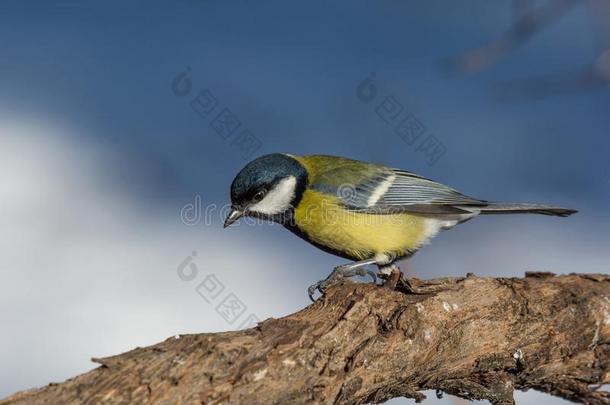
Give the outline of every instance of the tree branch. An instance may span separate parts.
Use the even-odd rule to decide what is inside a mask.
[[[400,396],[424,400],[421,390],[436,389],[468,399],[487,399],[496,404],[511,404],[513,390],[535,389],[571,400],[593,405],[610,403],[610,394],[597,388],[610,382],[610,277],[603,275],[572,275],[556,277],[548,273],[530,273],[524,278],[480,278],[474,277],[400,282],[396,291],[367,284],[345,283],[330,289],[324,297],[300,312],[278,319],[269,319],[250,330],[209,334],[185,335],[116,356],[94,360],[103,366],[65,382],[19,393],[0,402],[4,405],[40,403],[192,403],[297,404],[304,403],[345,404],[377,403]]]

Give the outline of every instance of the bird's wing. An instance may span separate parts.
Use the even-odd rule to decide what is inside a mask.
[[[462,208],[470,206],[477,207],[488,205],[486,201],[467,196],[454,189],[439,183],[405,171],[394,169],[389,169],[389,173],[381,184],[376,189],[374,184],[365,186],[370,196],[366,208],[374,211],[389,212],[415,212],[437,214],[458,214],[468,212]]]
[[[486,201],[468,197],[449,187],[406,171],[354,161],[350,161],[337,167],[329,168],[316,176],[312,184],[312,188],[338,197],[348,210],[360,212],[385,214],[403,212],[410,212],[437,215],[468,213],[467,207],[480,207],[488,205]]]

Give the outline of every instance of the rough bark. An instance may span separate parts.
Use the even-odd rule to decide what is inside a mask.
[[[183,404],[189,403],[290,404],[312,403],[339,404],[379,403],[402,395],[422,401],[421,390],[435,389],[469,399],[487,399],[495,404],[513,404],[512,391],[534,389],[586,404],[609,404],[610,394],[598,388],[610,382],[610,275],[572,275],[555,277],[551,274],[535,273],[522,278],[479,278],[471,275],[464,278],[400,281],[396,291],[368,284],[345,283],[331,288],[324,297],[301,311],[280,319],[268,319],[250,330],[173,337],[153,346],[136,349],[120,355],[96,360],[101,367],[62,383],[20,393],[1,401],[2,405],[42,403],[91,403],[114,404],[137,403]]]

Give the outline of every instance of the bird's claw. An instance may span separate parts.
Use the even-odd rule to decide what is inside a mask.
[[[371,270],[366,270],[366,274],[367,274],[371,277],[374,284],[377,284],[377,276],[375,272]]]
[[[313,296],[316,290],[318,290],[322,293],[324,293],[320,289],[321,286],[320,285],[321,281],[319,281],[314,284],[308,287],[308,295],[311,301],[314,302],[315,302],[315,298],[314,300]]]
[[[311,301],[315,302],[313,296],[316,290],[323,294],[328,287],[329,286],[340,279],[356,276],[364,276],[369,275],[372,279],[374,284],[377,284],[377,277],[375,272],[371,270],[363,268],[351,268],[348,266],[340,266],[335,268],[327,278],[319,281],[308,287],[308,295]]]

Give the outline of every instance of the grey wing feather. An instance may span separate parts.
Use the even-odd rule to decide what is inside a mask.
[[[409,212],[429,214],[458,214],[469,213],[468,207],[482,207],[488,205],[487,201],[473,198],[462,194],[456,190],[444,185],[406,171],[394,169],[388,169],[386,173],[356,187],[354,196],[345,202],[349,209],[360,212],[383,213]]]

